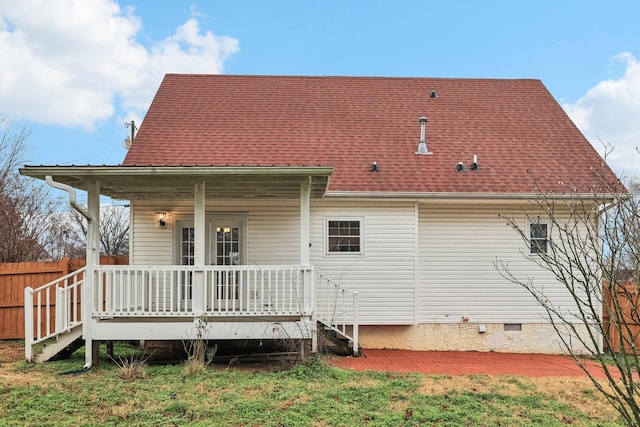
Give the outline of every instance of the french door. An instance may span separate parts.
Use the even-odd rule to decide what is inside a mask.
[[[237,215],[207,215],[205,232],[206,244],[205,260],[208,265],[232,266],[246,264],[246,217]],[[215,271],[212,280],[212,284],[215,288],[213,302],[209,294],[207,305],[213,304],[214,308],[225,307],[236,307],[240,292],[239,287],[241,283],[239,272],[227,271]],[[196,230],[191,222],[178,222],[177,233],[179,237],[178,251],[179,263],[183,265],[194,265],[195,258],[194,254]],[[184,272],[180,280],[181,294],[184,298],[190,301],[193,295],[192,286],[192,272]]]
[[[232,266],[244,264],[241,249],[242,228],[240,223],[231,219],[224,220],[221,219],[212,221],[211,228],[211,242],[213,246],[212,255],[212,264],[224,266]],[[216,292],[216,300],[219,305],[229,307],[229,303],[234,308],[239,297],[240,272],[236,271],[224,271],[216,271],[214,280]]]

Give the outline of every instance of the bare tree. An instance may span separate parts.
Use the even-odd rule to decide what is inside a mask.
[[[80,259],[85,257],[86,253],[85,239],[80,237],[81,233],[73,215],[66,211],[60,211],[53,214],[50,218],[51,221],[55,221],[57,226],[51,229],[47,236],[45,248],[50,255],[52,259],[61,259],[65,257],[73,259]]]
[[[53,259],[59,259],[66,256],[76,258],[83,257],[86,238],[86,221],[74,210],[71,214],[59,211],[59,204],[51,198],[46,186],[19,174],[18,169],[26,160],[29,132],[23,128],[16,132],[12,128],[11,122],[6,118],[0,118],[0,262],[20,262]],[[129,209],[125,206],[106,206],[101,208],[100,233],[101,253],[109,255],[127,255],[129,248]]]
[[[18,168],[25,160],[29,132],[23,128],[16,132],[12,130],[11,122],[6,118],[0,118],[0,262],[15,262],[41,260],[50,258],[46,245],[46,238],[58,224],[51,221],[50,215],[56,211],[57,203],[50,199],[45,187],[19,175]]]
[[[100,216],[99,237],[101,254],[108,255],[129,255],[129,207],[125,205],[107,205],[100,208]],[[71,211],[75,225],[74,229],[68,231],[68,240],[75,242],[75,246],[82,246],[86,244],[87,226],[87,222],[84,217],[74,210]]]
[[[532,202],[531,208],[522,210],[530,227],[512,217],[505,218],[508,225],[519,234],[526,246],[522,253],[525,258],[553,275],[572,303],[563,305],[534,276],[527,276],[498,259],[495,265],[503,277],[525,288],[545,310],[563,348],[570,354],[608,401],[620,414],[629,425],[640,425],[640,381],[640,355],[636,343],[640,337],[640,286],[638,271],[640,263],[640,206],[638,197],[631,196],[624,186],[611,178],[610,171],[596,167],[594,171],[593,195],[580,194],[575,188],[562,195],[541,191]],[[602,380],[592,375],[587,366],[596,362],[607,379]],[[539,229],[535,224],[547,224]]]

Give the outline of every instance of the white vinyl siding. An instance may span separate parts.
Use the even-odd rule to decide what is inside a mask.
[[[514,216],[522,228],[527,230],[527,220],[520,210],[531,206],[501,205],[419,203],[416,214],[416,203],[400,201],[340,201],[312,199],[310,213],[310,260],[319,275],[347,289],[360,291],[360,323],[367,325],[408,325],[416,323],[461,323],[466,317],[470,323],[545,323],[546,314],[526,290],[502,277],[495,267],[496,261],[505,261],[512,270],[535,279],[537,285],[544,287],[545,295],[557,304],[570,307],[572,301],[559,283],[549,274],[523,256],[529,252],[529,246],[498,214]],[[300,200],[245,200],[231,201],[207,200],[207,214],[242,214],[247,220],[247,263],[255,265],[300,264]],[[175,221],[193,221],[193,201],[132,201],[132,264],[166,265],[176,263]],[[327,219],[361,218],[361,253],[326,253]],[[154,213],[159,210],[169,212],[169,224],[161,229],[155,221]]]
[[[420,237],[418,271],[418,310],[420,323],[457,323],[466,318],[472,323],[482,322],[505,323],[545,323],[546,313],[524,288],[502,277],[496,267],[496,262],[506,262],[511,269],[523,277],[532,277],[539,288],[544,288],[545,295],[556,303],[569,308],[572,304],[570,296],[552,275],[524,257],[529,251],[527,244],[498,214],[514,216],[523,230],[527,230],[527,222],[519,207],[511,208],[470,205],[442,205],[430,206],[420,204],[419,233]]]
[[[131,239],[130,264],[135,265],[170,265],[174,263],[173,258],[172,223],[174,221],[174,216],[192,209],[192,203],[189,204],[185,203],[182,206],[173,208],[169,220],[166,227],[160,227],[155,218],[155,211],[168,211],[167,203],[160,202],[140,201],[131,201],[131,215],[132,219],[131,228]]]
[[[273,201],[207,201],[206,210],[208,215],[220,214],[225,216],[236,214],[247,218],[247,263],[268,265],[285,264],[298,264],[300,260],[299,243],[300,226],[299,217],[299,200]],[[164,265],[179,264],[176,253],[178,233],[176,222],[193,223],[193,201],[133,201],[132,205],[133,219],[132,230],[133,250],[131,260],[132,264]],[[159,228],[154,215],[157,210],[169,212],[169,222],[165,228]]]
[[[414,324],[414,256],[415,232],[414,207],[413,203],[397,202],[337,202],[312,200],[310,232],[311,247],[310,252],[311,262],[319,274],[348,289],[359,291],[360,313],[360,323],[369,325]],[[327,236],[326,229],[326,220],[361,218],[362,242],[363,252],[359,253],[326,253],[325,248]]]

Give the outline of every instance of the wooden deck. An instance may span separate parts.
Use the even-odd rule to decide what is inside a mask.
[[[357,293],[350,293],[331,283],[321,282],[316,284],[314,267],[301,265],[235,266],[106,266],[100,265],[74,272],[35,289],[27,288],[25,292],[25,356],[28,361],[33,360],[32,345],[60,336],[81,325],[83,338],[88,341],[135,340],[189,340],[197,336],[209,340],[252,340],[309,339],[316,343],[318,321],[345,336],[347,322],[357,325]],[[354,335],[354,349],[357,349],[357,331]],[[352,303],[346,303],[348,297],[354,298]]]

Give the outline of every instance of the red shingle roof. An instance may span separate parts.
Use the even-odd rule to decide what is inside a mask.
[[[574,183],[579,192],[591,193],[592,189],[592,167],[603,161],[539,80],[407,78],[181,75],[169,74],[163,80],[123,165],[130,166],[334,166],[329,191],[533,193],[535,180],[544,191],[567,191],[566,183]],[[427,116],[426,139],[430,155],[417,155],[421,116]],[[479,171],[470,171],[474,154],[478,156]],[[457,162],[464,162],[467,172],[455,172]],[[606,167],[606,177],[614,182],[617,177]],[[375,160],[381,172],[368,171]],[[429,96],[432,91],[437,91],[437,97]]]

